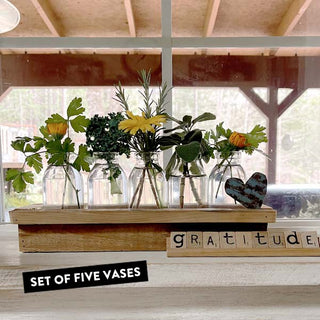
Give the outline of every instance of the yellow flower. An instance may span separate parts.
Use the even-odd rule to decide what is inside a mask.
[[[244,134],[234,131],[229,138],[229,142],[237,147],[242,148],[249,145],[249,144],[246,143],[246,138]]]
[[[157,126],[161,126],[161,123],[165,123],[166,121],[166,116],[164,115],[157,115],[155,116],[154,116],[148,119],[149,123]]]
[[[52,135],[54,137],[61,138],[65,135],[68,128],[68,124],[64,122],[60,122],[62,123],[48,123],[47,126],[48,133]]]
[[[124,130],[126,132],[130,132],[131,135],[135,135],[140,129],[144,133],[148,131],[153,133],[156,131],[155,130],[153,126],[159,126],[166,121],[166,117],[163,115],[159,115],[149,118],[145,118],[145,114],[143,113],[142,112],[142,116],[136,115],[129,111],[126,111],[127,115],[129,119],[124,120],[119,123],[118,127],[120,130]]]

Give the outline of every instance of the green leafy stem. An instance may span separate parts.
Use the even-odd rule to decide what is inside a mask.
[[[42,136],[26,137],[17,137],[16,140],[12,141],[11,145],[17,152],[22,152],[25,157],[24,163],[21,169],[8,169],[6,176],[6,181],[12,181],[13,188],[17,192],[21,192],[25,191],[27,184],[34,184],[34,175],[32,171],[25,171],[25,167],[28,166],[38,174],[40,173],[43,167],[43,154],[44,154],[48,164],[56,166],[71,166],[77,170],[90,171],[89,165],[87,158],[89,154],[85,145],[80,144],[76,153],[74,143],[70,137],[70,126],[77,133],[85,131],[89,121],[82,113],[86,110],[82,106],[82,98],[74,98],[70,103],[67,109],[67,119],[56,113],[50,116],[46,121],[46,126],[42,126],[39,130]],[[50,132],[47,126],[50,124],[67,124],[67,136],[64,140],[62,135],[57,135]],[[78,207],[80,207],[78,196],[79,190],[78,191],[72,183],[71,184],[77,195]],[[71,180],[68,171],[65,171],[66,179]],[[70,159],[71,155],[75,155],[75,159],[72,163]]]
[[[208,145],[211,145],[212,151],[212,156],[214,159],[213,153],[216,152],[222,160],[220,162],[217,166],[220,168],[227,162],[223,170],[222,175],[219,182],[215,196],[217,198],[221,185],[227,169],[230,168],[231,175],[232,177],[232,167],[231,163],[233,159],[235,152],[242,151],[250,155],[255,151],[257,151],[269,158],[267,154],[262,151],[258,149],[260,143],[267,142],[268,140],[265,131],[266,128],[260,125],[255,125],[251,131],[247,133],[242,134],[245,138],[245,143],[242,147],[237,146],[230,142],[229,138],[230,138],[233,132],[230,128],[226,129],[223,126],[223,121],[216,126],[215,130],[211,130],[205,133],[204,138]]]
[[[188,178],[193,195],[199,207],[203,205],[201,199],[195,186],[192,174],[199,174],[199,169],[197,166],[196,161],[203,161],[208,162],[212,156],[212,149],[208,143],[203,137],[202,130],[193,128],[197,123],[216,119],[214,114],[206,112],[193,119],[191,115],[185,115],[181,121],[167,114],[168,118],[177,124],[174,128],[163,131],[170,134],[160,138],[161,149],[164,150],[174,147],[175,150],[168,163],[166,169],[166,179],[168,180],[174,169],[177,168],[182,173],[182,177],[180,181],[180,208],[184,208],[184,201],[185,179]]]
[[[161,172],[162,168],[157,165],[156,164],[156,167],[154,162],[149,162],[144,164],[146,165],[142,168],[142,172],[137,186],[132,197],[131,201],[129,205],[130,208],[136,207],[137,208],[139,207],[142,195],[142,192],[145,184],[146,178],[146,174],[147,174],[152,193],[156,203],[157,208],[163,208],[163,203],[162,203],[160,194],[156,178],[157,172]]]

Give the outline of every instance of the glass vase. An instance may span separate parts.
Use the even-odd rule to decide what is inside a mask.
[[[200,160],[196,160],[188,164],[187,162],[180,161],[174,169],[168,180],[169,186],[169,207],[173,208],[196,207],[207,207],[207,177],[203,168],[202,164]]]
[[[158,208],[162,208],[167,206],[167,185],[164,173],[158,162],[158,153],[136,153],[136,163],[129,176],[129,208],[153,207]]]
[[[211,172],[209,177],[208,184],[208,200],[209,206],[222,205],[235,204],[235,200],[231,197],[225,192],[225,183],[227,179],[232,178],[237,178],[241,179],[245,184],[246,178],[245,172],[243,168],[240,163],[241,157],[241,152],[237,151],[232,154],[233,155],[222,163],[223,159],[216,155],[217,163]]]
[[[99,157],[95,154],[95,163],[88,177],[88,208],[103,208],[112,206],[121,207],[125,207],[128,205],[127,184],[127,179],[125,173],[119,164],[117,153],[112,155],[111,166],[99,153]]]
[[[43,202],[44,208],[59,208],[63,209],[72,208],[83,208],[83,184],[82,177],[79,171],[71,166],[64,165],[60,166],[49,165],[46,170],[43,177]]]

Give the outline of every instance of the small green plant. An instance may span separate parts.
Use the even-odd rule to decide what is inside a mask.
[[[263,154],[268,157],[264,152],[258,149],[260,143],[267,142],[268,140],[265,131],[266,128],[260,125],[255,125],[251,131],[247,133],[241,133],[227,129],[223,128],[223,121],[216,126],[215,132],[214,130],[207,131],[205,135],[205,139],[207,143],[211,145],[213,152],[216,152],[219,156],[221,160],[218,164],[218,168],[227,163],[225,167],[224,171],[219,182],[215,197],[217,198],[218,193],[223,179],[226,171],[228,168],[232,169],[231,164],[235,152],[239,151],[243,151],[250,155],[255,151],[257,151]],[[213,159],[215,154],[212,154]]]
[[[163,132],[172,134],[160,138],[161,149],[164,150],[174,147],[174,151],[166,167],[166,179],[168,180],[174,168],[178,167],[180,172],[183,174],[180,182],[180,207],[183,208],[184,204],[184,198],[185,180],[187,176],[189,179],[193,195],[199,206],[202,206],[202,201],[195,187],[192,176],[199,174],[199,169],[196,160],[203,161],[207,163],[212,155],[212,149],[204,138],[201,129],[194,129],[194,127],[197,123],[216,119],[214,114],[207,112],[202,114],[194,119],[189,115],[185,115],[181,121],[169,115],[166,116],[178,125],[172,129],[168,129]]]
[[[211,130],[205,133],[205,137],[206,141],[212,144],[213,150],[219,153],[219,154],[222,159],[221,165],[231,157],[235,151],[243,151],[250,155],[255,151],[262,152],[262,151],[258,149],[260,143],[268,141],[265,131],[266,128],[260,125],[255,125],[251,131],[247,133],[241,133],[227,129],[223,128],[223,121],[216,126],[216,130]]]
[[[23,192],[26,188],[27,184],[34,184],[34,175],[32,171],[25,171],[26,166],[32,169],[39,175],[43,167],[43,157],[44,155],[49,165],[59,166],[63,166],[66,175],[66,179],[70,181],[77,195],[78,207],[80,207],[78,194],[79,192],[72,183],[68,173],[68,170],[70,166],[78,170],[90,171],[89,165],[87,158],[89,154],[85,145],[81,144],[76,152],[76,147],[70,136],[70,127],[77,133],[86,131],[85,130],[90,121],[83,114],[85,110],[82,106],[82,98],[74,98],[70,103],[67,109],[67,117],[65,118],[59,114],[53,114],[45,121],[46,125],[39,128],[41,136],[27,137],[17,137],[16,140],[12,141],[11,145],[15,150],[23,153],[25,157],[24,163],[21,169],[11,169],[7,171],[6,180],[12,182],[13,187],[16,192]],[[75,160],[71,160],[71,155],[75,156]]]
[[[108,170],[110,174],[108,178],[111,184],[111,194],[122,193],[117,183],[117,179],[121,173],[119,168],[114,162],[116,154],[130,156],[130,146],[129,146],[131,135],[123,131],[118,128],[119,123],[124,120],[124,116],[119,112],[115,113],[111,112],[104,116],[100,116],[96,115],[90,119],[90,122],[86,130],[86,144],[91,155],[95,155],[97,158],[106,160],[107,164],[106,172]]]
[[[142,90],[138,92],[142,95],[144,105],[140,109],[142,115],[135,115],[129,110],[128,99],[125,95],[125,92],[120,83],[116,88],[116,96],[115,100],[118,101],[126,113],[126,119],[119,123],[119,128],[125,132],[129,133],[132,137],[130,142],[130,146],[141,158],[145,163],[139,183],[129,205],[131,209],[136,201],[138,207],[139,205],[146,175],[148,176],[155,201],[158,208],[163,207],[159,194],[156,177],[157,173],[162,172],[162,168],[154,161],[151,154],[160,150],[160,141],[161,137],[160,132],[162,129],[162,124],[166,122],[167,117],[165,111],[166,98],[169,90],[164,82],[159,88],[159,98],[155,101],[152,97],[152,90],[150,90],[151,76],[151,71],[142,70],[138,72],[139,77],[139,81],[142,86]]]

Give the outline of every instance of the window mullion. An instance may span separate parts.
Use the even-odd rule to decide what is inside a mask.
[[[165,44],[162,48],[162,82],[166,82],[167,85],[170,89],[172,86],[172,48],[171,44],[172,24],[172,16],[171,1],[165,0],[161,0],[161,15],[162,35],[162,39],[163,39],[162,43]],[[168,114],[172,114],[172,90],[168,91],[167,100],[166,111]],[[168,150],[169,151],[164,152],[163,159],[165,166],[167,164],[172,153]],[[168,122],[166,125],[167,129],[171,127],[171,122]]]

